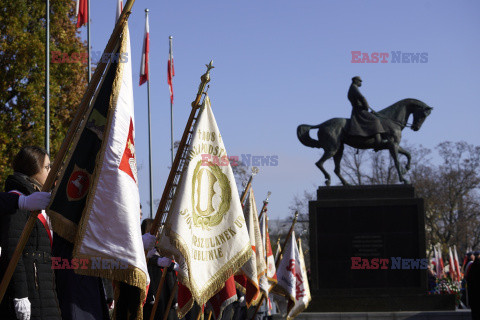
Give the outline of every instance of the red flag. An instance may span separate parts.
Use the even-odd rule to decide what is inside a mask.
[[[143,46],[142,53],[142,57],[140,71],[140,80],[139,85],[141,85],[147,81],[149,80],[149,29],[149,25],[148,14],[146,15],[145,26],[145,30]]]
[[[77,28],[79,28],[84,25],[88,23],[88,0],[77,0],[76,5],[77,26]]]
[[[192,295],[189,289],[185,286],[179,281],[178,282],[177,301],[178,305],[177,314],[179,318],[183,318],[193,306],[194,302]]]
[[[167,81],[169,86],[170,94],[170,98],[172,105],[173,103],[173,96],[174,98],[173,91],[173,85],[172,80],[175,75],[173,58],[172,45],[172,37],[170,37],[169,56],[167,71]]]
[[[225,308],[229,305],[237,300],[235,281],[233,275],[225,282],[225,286],[216,294],[212,297],[209,301],[212,307],[215,319],[222,319],[222,314]]]

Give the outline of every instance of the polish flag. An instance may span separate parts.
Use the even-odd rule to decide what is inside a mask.
[[[142,56],[140,70],[140,78],[139,85],[143,84],[149,80],[149,46],[150,48],[149,41],[149,24],[148,15],[146,15],[145,26],[144,40],[143,43]]]
[[[174,66],[173,56],[172,47],[172,38],[170,35],[169,57],[167,71],[167,81],[169,86],[170,94],[170,98],[172,105],[174,96],[173,91],[173,85],[172,80],[175,75]]]
[[[77,0],[76,3],[76,8],[77,24],[77,28],[79,28],[84,25],[88,24],[88,0]]]

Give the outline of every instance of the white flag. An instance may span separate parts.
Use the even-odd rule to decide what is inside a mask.
[[[253,188],[250,188],[244,211],[245,219],[247,224],[250,240],[252,247],[253,253],[249,261],[247,261],[241,269],[242,273],[247,279],[245,290],[246,290],[245,298],[248,307],[252,302],[255,306],[261,297],[259,289],[267,293],[269,288],[268,281],[266,277],[266,267],[264,249],[258,218],[258,212],[253,191]]]
[[[224,285],[225,281],[237,271],[251,256],[251,246],[234,177],[227,155],[221,135],[219,131],[207,95],[192,133],[192,142],[188,152],[188,163],[184,169],[175,197],[164,227],[164,231],[160,236],[158,247],[162,254],[172,257],[179,263],[180,267],[178,274],[180,280],[191,292],[194,299],[201,305],[207,301]]]
[[[77,273],[100,276],[123,282],[141,289],[141,299],[144,299],[149,280],[142,240],[139,220],[140,216],[140,204],[138,186],[135,147],[134,107],[133,103],[132,74],[130,55],[130,41],[127,23],[123,31],[123,36],[119,56],[129,58],[119,61],[113,82],[110,100],[110,112],[104,128],[92,128],[92,130],[106,130],[98,156],[92,184],[85,207],[85,211],[80,221],[75,241],[73,257],[80,259],[89,259],[91,268],[87,269],[78,268]],[[138,313],[142,311],[139,305]]]
[[[296,252],[295,271],[296,283],[296,287],[295,304],[289,314],[287,319],[292,319],[307,308],[311,298],[306,268],[304,258],[303,251],[301,245],[301,238],[298,241],[298,249]]]
[[[283,295],[287,298],[288,302],[288,314],[294,305],[296,300],[296,270],[300,271],[300,264],[297,265],[297,256],[299,256],[297,247],[295,241],[295,232],[293,231],[285,246],[279,265],[277,269],[277,277],[278,281],[277,285],[273,290]]]

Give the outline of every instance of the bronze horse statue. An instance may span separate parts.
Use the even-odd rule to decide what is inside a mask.
[[[334,171],[341,181],[343,185],[348,185],[347,181],[341,175],[340,164],[343,154],[345,144],[357,149],[370,149],[374,148],[374,137],[369,137],[351,136],[347,134],[350,119],[342,118],[333,118],[315,126],[303,124],[297,127],[297,134],[298,138],[303,145],[314,148],[320,148],[324,149],[324,153],[320,160],[315,165],[322,171],[326,179],[325,183],[328,187],[331,182],[331,178],[327,171],[322,167],[325,161],[333,157],[335,166]],[[381,120],[386,133],[382,133],[382,138],[386,139],[387,143],[379,150],[388,149],[393,159],[401,182],[408,184],[408,180],[403,177],[404,172],[400,167],[398,157],[398,153],[405,155],[407,159],[407,163],[405,167],[405,172],[410,169],[411,156],[409,152],[399,146],[401,139],[401,132],[406,126],[410,126],[412,130],[418,131],[421,127],[426,118],[431,112],[433,108],[429,106],[421,101],[414,99],[403,99],[380,111],[376,114]],[[318,129],[318,140],[312,139],[309,134],[310,129]],[[407,124],[410,115],[414,114],[412,126]]]

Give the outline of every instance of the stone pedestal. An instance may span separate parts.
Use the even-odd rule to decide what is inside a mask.
[[[428,262],[425,255],[425,229],[423,199],[415,198],[413,186],[397,185],[378,186],[332,187],[320,187],[317,192],[317,201],[309,202],[310,226],[311,288],[313,299],[308,311],[346,312],[352,311],[449,310],[455,307],[453,298],[427,295],[427,270]]]

